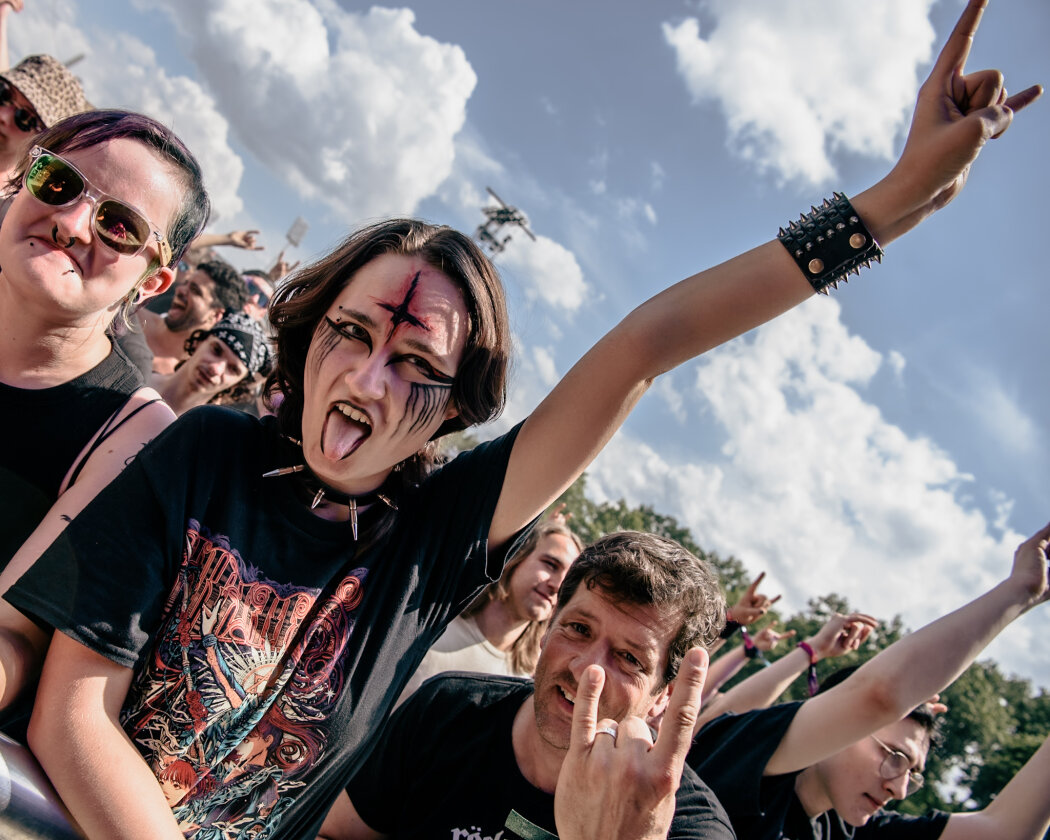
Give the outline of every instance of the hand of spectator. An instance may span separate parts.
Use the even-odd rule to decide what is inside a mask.
[[[573,515],[572,512],[565,512],[566,502],[561,502],[547,515],[547,521],[564,525],[568,525],[569,520],[571,520]]]
[[[270,270],[269,274],[271,282],[276,286],[282,278],[296,269],[299,265],[301,261],[296,261],[293,265],[286,262],[284,249],[281,250],[274,265]]]
[[[836,657],[857,649],[878,625],[878,620],[869,615],[858,613],[843,615],[836,613],[807,641],[819,659]]]
[[[932,714],[945,714],[948,710],[947,705],[940,701],[940,694],[935,694],[921,705],[927,706]]]
[[[732,621],[746,626],[765,615],[771,606],[781,598],[780,594],[772,599],[756,591],[766,573],[762,572],[752,582],[736,604],[731,607],[729,611]]]
[[[1020,601],[1026,611],[1050,598],[1050,591],[1047,578],[1048,572],[1047,550],[1050,543],[1050,524],[1048,524],[1019,546],[1015,553],[1014,561],[1008,583],[1017,588]]]
[[[15,12],[22,12],[24,5],[24,0],[0,0],[0,8],[7,6],[11,7],[11,10]]]
[[[988,140],[999,137],[1010,125],[1015,113],[1041,96],[1042,90],[1038,84],[1008,98],[1001,72],[995,69],[964,73],[965,65],[987,0],[970,0],[920,90],[909,134],[899,162],[886,180],[891,194],[908,198],[904,206],[913,208],[882,233],[883,239],[888,241],[909,230],[930,214],[950,202],[963,188],[971,166]]]
[[[779,642],[797,635],[795,630],[789,630],[783,633],[779,632],[775,629],[776,622],[775,621],[752,635],[752,641],[755,647],[761,651],[766,652],[773,650]]]
[[[598,705],[606,674],[598,665],[590,665],[582,675],[576,698],[569,747],[560,772],[555,795],[555,819],[560,840],[665,840],[675,810],[675,797],[698,712],[708,663],[706,652],[694,647],[683,658],[655,744],[645,721],[631,716],[618,723],[610,719],[597,720]],[[615,729],[615,736],[599,730]]]
[[[234,230],[227,235],[229,239],[228,244],[235,247],[247,250],[256,251],[263,250],[264,246],[257,244],[258,230]]]

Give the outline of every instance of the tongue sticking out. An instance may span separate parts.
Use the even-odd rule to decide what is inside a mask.
[[[353,452],[371,431],[367,425],[351,420],[339,411],[334,409],[328,413],[322,432],[321,449],[326,458],[336,461],[343,459]]]

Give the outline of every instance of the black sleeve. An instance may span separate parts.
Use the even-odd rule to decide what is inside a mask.
[[[794,792],[795,773],[764,777],[765,766],[779,745],[802,703],[796,702],[778,705],[741,714],[728,714],[716,719],[703,728],[695,739],[687,758],[687,763],[712,790],[728,814],[733,828],[740,836],[753,837],[777,836]]]
[[[943,832],[951,815],[942,811],[933,811],[925,815],[915,816],[886,811],[880,811],[870,818],[864,826],[856,827],[853,831],[854,840],[919,840],[937,840]]]
[[[676,795],[676,805],[675,814],[668,835],[668,840],[737,840],[727,814],[713,793],[686,764],[683,770],[682,780]]]
[[[507,544],[492,552],[488,544],[488,532],[502,489],[507,466],[521,423],[507,433],[461,454],[425,481],[417,493],[409,501],[404,522],[425,522],[430,533],[422,537],[433,548],[434,556],[466,557],[467,567],[464,574],[450,575],[447,569],[435,568],[430,576],[428,601],[436,605],[451,605],[448,621],[467,606],[484,586],[500,578],[505,560],[528,534],[535,522],[526,524]],[[447,620],[429,622],[443,630]],[[469,532],[461,533],[465,523],[469,523]]]
[[[376,747],[345,789],[360,818],[374,831],[392,835],[397,832],[407,802],[420,813],[432,813],[444,797],[444,785],[455,784],[457,762],[469,759],[470,747],[466,747],[468,755],[455,755],[458,740],[450,731],[465,705],[469,705],[472,696],[461,687],[477,681],[470,679],[465,681],[455,674],[439,676],[428,681],[390,716],[376,742]],[[471,743],[471,738],[461,739],[464,744]]]
[[[181,504],[197,443],[199,427],[192,415],[186,415],[155,438],[113,482],[101,491],[3,597],[36,622],[56,629],[120,665],[133,668],[157,626],[182,545]]]

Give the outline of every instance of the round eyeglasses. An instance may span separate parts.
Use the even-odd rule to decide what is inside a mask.
[[[890,747],[875,736],[869,736],[887,753],[880,767],[880,775],[885,780],[897,779],[902,775],[907,774],[906,796],[911,794],[923,787],[924,783],[924,778],[922,774],[911,769],[912,761],[906,754]]]

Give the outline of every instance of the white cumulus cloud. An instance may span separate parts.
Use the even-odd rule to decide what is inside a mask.
[[[890,158],[895,138],[906,124],[919,82],[918,67],[929,60],[935,32],[927,17],[934,0],[887,0],[877,3],[844,3],[833,0],[754,0],[745,4],[732,0],[706,0],[702,6],[713,25],[710,32],[702,32],[697,17],[663,25],[663,35],[675,54],[678,70],[695,102],[713,101],[722,109],[728,125],[728,147],[762,171],[772,171],[784,179],[820,184],[836,174],[830,155],[837,150]]]
[[[701,546],[740,557],[753,572],[768,569],[771,591],[784,592],[786,610],[803,609],[808,598],[832,592],[844,594],[853,606],[886,618],[898,613],[914,628],[976,596],[1008,572],[1013,551],[1023,537],[1006,525],[1010,500],[998,498],[994,521],[982,514],[971,501],[972,479],[928,439],[907,436],[863,397],[864,388],[883,363],[881,355],[843,327],[836,302],[819,298],[707,356],[694,366],[695,398],[703,407],[702,414],[688,418],[689,432],[721,442],[720,452],[708,458],[698,453],[704,441],[697,441],[694,456],[667,449],[662,441],[639,441],[625,431],[617,435],[589,471],[589,488],[599,497],[647,504],[674,515],[690,527]],[[1004,645],[994,651],[1007,668],[1050,668],[1050,654],[1034,663],[1028,650],[1021,653]],[[1030,629],[1050,632],[1050,615],[1032,616]]]
[[[498,260],[502,272],[510,275],[525,286],[526,296],[531,300],[540,300],[550,306],[561,308],[569,312],[577,310],[583,302],[588,287],[584,280],[582,270],[573,253],[557,242],[539,234],[534,242],[523,233],[515,233]]]
[[[346,221],[414,212],[420,201],[433,194],[451,171],[456,151],[454,139],[465,122],[467,104],[477,78],[460,46],[442,43],[417,31],[412,10],[374,7],[362,14],[344,11],[331,0],[149,0],[154,7],[166,9],[184,37],[184,44],[241,142],[273,172],[307,198],[324,202]]]
[[[48,52],[63,60],[82,54],[87,58],[72,69],[81,79],[89,100],[97,107],[121,108],[145,113],[171,128],[188,146],[200,162],[213,207],[213,218],[234,216],[244,207],[238,190],[244,170],[243,162],[228,142],[229,125],[210,94],[197,82],[185,76],[169,74],[160,64],[154,51],[133,36],[92,28],[89,22],[78,22],[76,4],[58,2],[45,8],[39,4],[30,4],[18,18],[11,38],[13,61],[29,53]]]

